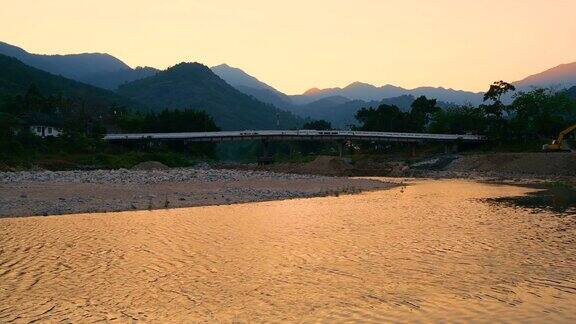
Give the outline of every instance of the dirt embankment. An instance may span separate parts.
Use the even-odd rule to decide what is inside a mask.
[[[311,161],[302,163],[298,162],[278,163],[262,166],[258,166],[254,164],[234,165],[222,165],[221,168],[226,168],[248,170],[262,170],[282,173],[320,175],[331,176],[389,176],[391,175],[404,176],[409,174],[400,171],[406,171],[404,164],[399,162],[384,162],[369,160],[365,160],[353,162],[348,158],[343,158],[331,156],[319,156]]]
[[[350,159],[327,156],[318,156],[312,161],[304,163],[277,163],[265,166],[248,165],[228,166],[233,169],[264,170],[278,172],[302,174],[313,174],[337,176],[376,176],[399,177],[428,177],[451,178],[515,178],[561,180],[565,180],[576,183],[576,153],[487,153],[485,154],[459,155],[441,155],[408,159],[377,159],[365,158],[355,161]]]
[[[524,175],[547,176],[566,176],[571,177],[576,176],[576,153],[489,153],[491,154],[471,155],[461,156],[446,167],[445,171],[462,172],[501,173],[505,174]]]

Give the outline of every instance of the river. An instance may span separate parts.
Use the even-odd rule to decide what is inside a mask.
[[[71,322],[105,321],[202,322],[324,321],[403,322],[423,321],[482,322],[576,322],[576,217],[485,202],[485,198],[506,197],[526,194],[534,189],[461,180],[420,180],[410,182],[407,186],[355,195],[152,211],[0,219],[0,322],[60,321]]]

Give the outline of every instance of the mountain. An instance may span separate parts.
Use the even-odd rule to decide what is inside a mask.
[[[519,88],[540,87],[551,87],[568,88],[572,86],[576,86],[576,62],[559,65],[540,73],[529,76],[522,80],[513,83]]]
[[[475,105],[482,103],[482,94],[459,90],[449,89],[438,87],[421,87],[413,89],[406,89],[391,85],[387,85],[379,87],[365,83],[355,82],[343,88],[333,88],[323,89],[313,88],[300,95],[290,96],[295,104],[307,104],[320,99],[333,96],[342,96],[352,99],[368,101],[379,101],[385,98],[399,97],[405,95],[411,95],[415,97],[424,95],[429,98],[435,98],[440,101],[459,104],[471,103]]]
[[[134,69],[125,69],[119,70],[112,72],[104,72],[91,75],[85,78],[84,82],[103,88],[113,90],[117,89],[120,85],[151,76],[152,76],[159,72],[159,70],[151,67],[137,67]]]
[[[27,65],[17,59],[0,54],[0,99],[7,95],[24,94],[32,85],[36,86],[41,93],[45,95],[53,95],[60,94],[71,99],[81,100],[83,105],[85,105],[91,109],[105,109],[115,106],[128,106],[133,107],[140,106],[135,102],[121,96],[111,91],[106,90],[49,73]]]
[[[413,96],[402,96],[385,99],[381,101],[377,101],[351,100],[345,97],[339,96],[334,96],[330,97],[326,97],[305,105],[294,106],[290,111],[301,117],[329,121],[334,128],[348,129],[352,125],[358,124],[355,118],[356,113],[360,108],[371,107],[376,107],[381,104],[395,105],[404,111],[410,110],[410,106],[415,99]]]
[[[360,100],[351,100],[347,99],[344,101],[339,100],[337,101],[333,99],[342,97],[327,97],[305,105],[296,106],[292,111],[299,116],[318,120],[325,120],[330,122],[334,128],[342,129],[346,129],[350,128],[350,125],[355,125],[357,122],[354,117],[356,112],[363,107],[378,106],[378,102],[374,101],[368,102]]]
[[[117,58],[108,54],[98,53],[91,53],[60,55],[50,55],[32,54],[20,48],[0,41],[0,54],[16,58],[27,65],[58,75],[71,79],[108,89],[114,89],[123,83],[132,81],[155,74],[158,70],[148,67],[133,69],[129,66]]]
[[[240,69],[232,67],[226,64],[222,64],[211,68],[212,72],[241,92],[252,96],[260,101],[273,105],[278,108],[284,109],[289,108],[292,104],[290,97],[252,76]]]
[[[65,55],[49,55],[31,54],[20,48],[0,41],[0,54],[11,56],[16,58],[25,64],[57,75],[61,75],[70,79],[79,80],[97,73],[109,72],[113,72],[124,69],[129,69],[130,67],[118,59],[108,54],[96,53],[73,54]]]
[[[291,111],[300,117],[320,120],[320,119],[328,121],[336,128],[347,129],[352,125],[358,124],[355,118],[356,112],[362,108],[375,107],[384,104],[397,106],[401,110],[405,112],[410,111],[412,103],[417,99],[411,95],[403,95],[398,97],[386,98],[380,101],[372,100],[374,101],[352,100],[340,96],[336,96],[324,98],[305,105],[294,106]],[[453,106],[453,105],[438,100],[437,107],[446,108]]]
[[[287,129],[301,125],[301,120],[290,113],[261,102],[250,96],[238,91],[215,74],[207,67],[198,63],[180,63],[164,71],[160,71],[155,75],[120,86],[117,92],[125,96],[141,102],[145,102],[155,110],[168,109],[183,109],[188,108],[204,110],[214,118],[218,126],[226,130],[263,129],[276,129],[277,115],[280,120],[280,128]]]

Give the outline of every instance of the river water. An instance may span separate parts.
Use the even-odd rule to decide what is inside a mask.
[[[484,199],[523,195],[534,189],[457,180],[423,180],[389,190],[345,196],[166,210],[65,216],[0,219],[0,322],[60,321],[71,322],[105,321],[202,322],[261,322],[265,321],[380,322],[448,321],[453,322],[576,322],[576,220],[575,216],[488,203]]]

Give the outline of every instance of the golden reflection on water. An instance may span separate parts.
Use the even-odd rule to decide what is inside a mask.
[[[558,217],[547,213],[534,214],[524,209],[486,204],[481,198],[522,195],[530,189],[453,180],[415,182],[407,187],[358,195],[155,211],[2,219],[0,223],[0,322],[41,320],[83,322],[100,320],[119,321],[325,321],[492,321],[573,322],[576,318],[576,224],[573,216]]]

